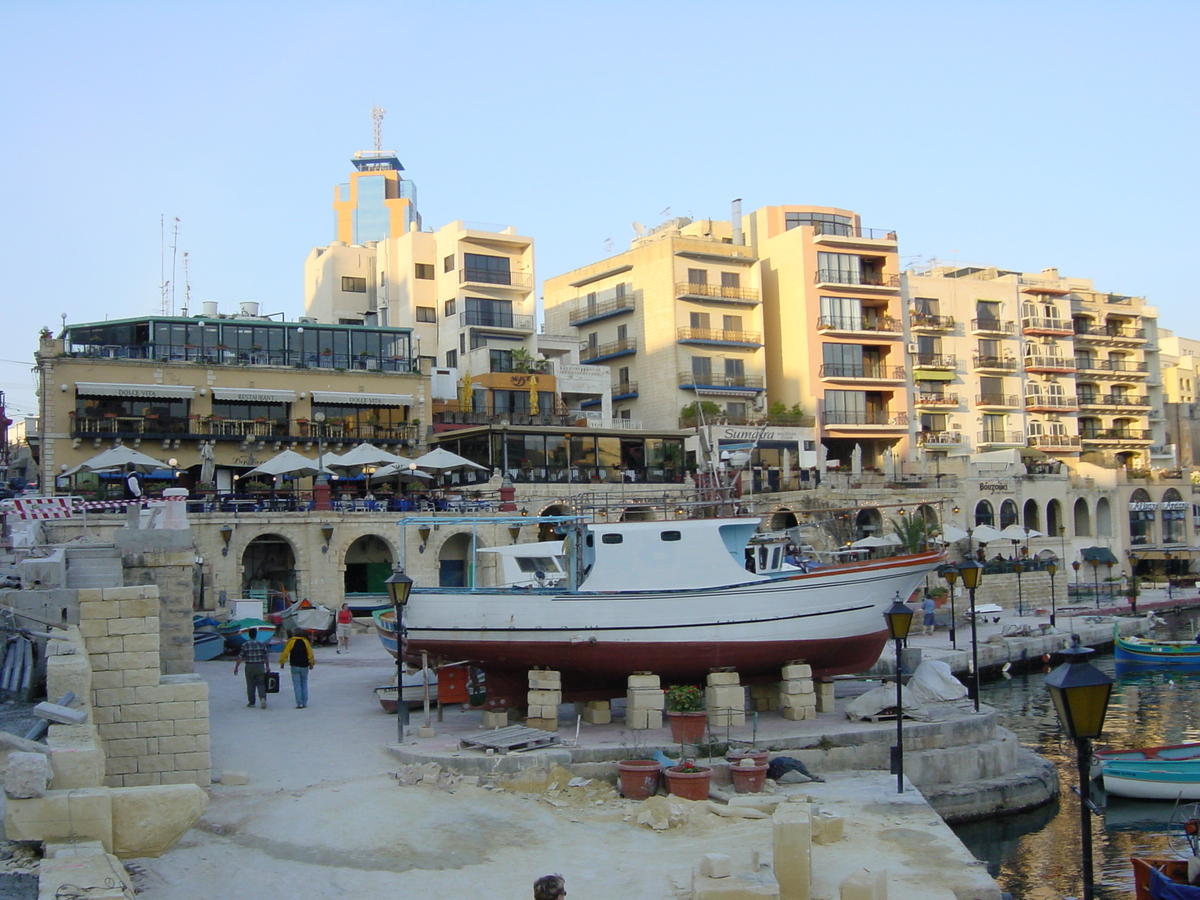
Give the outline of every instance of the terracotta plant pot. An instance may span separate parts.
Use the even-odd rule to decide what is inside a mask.
[[[620,793],[627,799],[640,801],[648,798],[657,793],[660,778],[661,766],[657,761],[648,759],[621,760],[618,764]]]
[[[735,766],[744,759],[748,758],[753,760],[756,765],[766,765],[769,758],[769,750],[737,749],[730,749],[726,755],[726,760],[730,763],[731,767]]]
[[[679,766],[671,766],[663,770],[666,781],[668,792],[684,799],[702,801],[708,799],[712,773],[711,767],[699,767],[701,771],[694,773],[678,772]]]
[[[666,711],[671,730],[673,742],[684,744],[697,744],[703,740],[707,723],[707,713],[703,711],[688,712]]]
[[[729,769],[735,793],[758,793],[763,789],[769,765],[763,764],[753,765],[731,764]]]

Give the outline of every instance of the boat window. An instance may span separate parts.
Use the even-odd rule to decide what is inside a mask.
[[[617,544],[623,542],[623,535],[619,533],[609,533],[601,535],[602,542],[608,544]]]
[[[660,539],[663,541],[681,541],[681,532],[676,530],[672,530],[670,531],[665,531],[660,533]]]
[[[771,565],[772,569],[779,569],[781,565],[781,548],[777,546],[773,549]]]
[[[518,567],[521,572],[542,572],[555,573],[560,571],[555,561],[552,557],[517,557],[516,560]]]
[[[763,571],[767,570],[768,554],[768,548],[764,546],[760,546],[758,549],[758,570]]]

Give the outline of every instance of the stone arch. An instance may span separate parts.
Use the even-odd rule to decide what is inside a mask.
[[[985,499],[981,499],[976,504],[974,510],[974,526],[986,525],[995,526],[995,515],[991,502]]]
[[[1051,537],[1058,537],[1065,526],[1063,518],[1063,511],[1061,502],[1057,499],[1051,499],[1046,506],[1046,522],[1047,526],[1046,531],[1047,535]]]
[[[472,570],[472,551],[473,535],[469,532],[460,532],[447,536],[438,549],[438,584],[442,587],[464,587],[473,586],[475,574]]]
[[[878,508],[871,507],[860,509],[855,518],[854,529],[857,539],[870,535],[879,535],[882,530],[882,516]]]
[[[619,516],[619,521],[624,522],[647,521],[652,521],[659,518],[653,507],[645,506],[630,506],[622,509]]]
[[[396,559],[395,548],[382,536],[372,533],[368,533],[355,538],[346,549],[342,559],[344,590],[346,594],[386,594],[387,589],[384,583],[391,573]]]
[[[1036,500],[1030,499],[1024,503],[1022,512],[1023,526],[1031,530],[1036,530],[1041,531],[1041,519],[1039,506]]]
[[[1095,532],[1097,537],[1111,537],[1113,532],[1113,526],[1111,505],[1106,497],[1101,497],[1097,502],[1095,516]]]
[[[778,532],[784,531],[798,527],[799,523],[798,514],[792,510],[786,509],[777,509],[771,513],[768,522],[769,531]]]
[[[1088,504],[1086,500],[1082,498],[1078,498],[1075,502],[1073,508],[1073,520],[1074,518],[1073,530],[1074,536],[1088,536],[1092,535],[1092,525],[1091,512]]]
[[[1186,513],[1185,509],[1166,508],[1168,503],[1178,507],[1183,499],[1179,491],[1174,488],[1168,488],[1162,495],[1161,519],[1162,523],[1162,537],[1163,543],[1176,544],[1187,542]]]
[[[285,606],[288,598],[296,598],[301,588],[297,578],[297,552],[291,540],[278,532],[264,532],[257,535],[246,544],[240,555],[242,573],[241,582],[242,595],[249,596],[251,591],[266,591],[269,611]]]
[[[536,515],[543,516],[571,516],[577,514],[576,508],[566,503],[553,503],[544,507]],[[539,523],[537,541],[546,541],[555,540],[561,537],[555,530],[556,526],[551,523]]]
[[[1010,525],[1019,524],[1019,514],[1017,505],[1015,501],[1011,499],[1006,499],[1001,502],[999,517],[999,523],[998,527],[1002,530]]]

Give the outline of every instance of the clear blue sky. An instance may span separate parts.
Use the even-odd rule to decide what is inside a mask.
[[[1198,30],[1200,3],[996,3],[610,2],[468,2],[340,4],[302,2],[73,2],[0,0],[0,189],[0,268],[4,273],[0,384],[17,412],[35,412],[29,364],[40,326],[153,313],[160,308],[160,216],[181,219],[178,249],[189,253],[192,308],[215,299],[225,311],[248,299],[293,318],[302,313],[302,263],[310,248],[332,240],[331,190],[349,173],[351,153],[371,146],[370,107],[385,107],[384,146],[397,151],[416,187],[426,226],[456,219],[510,225],[536,239],[539,280],[626,247],[634,219],[654,226],[662,214],[727,217],[731,198],[743,198],[745,209],[787,203],[835,205],[860,211],[865,226],[898,230],[902,255],[912,262],[935,258],[1093,278],[1100,289],[1147,296],[1167,328],[1200,338],[1196,284]]]

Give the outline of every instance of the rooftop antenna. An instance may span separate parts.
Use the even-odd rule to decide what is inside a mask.
[[[190,308],[190,290],[189,267],[189,254],[185,251],[183,254],[183,269],[185,286],[184,297],[184,303],[181,311],[181,315],[186,317]]]
[[[160,300],[160,314],[165,315],[167,310],[169,282],[165,278],[165,216],[160,213],[160,289],[161,293]]]
[[[176,270],[176,263],[178,252],[178,241],[180,222],[180,218],[174,217],[172,255],[172,278],[170,284],[170,308],[167,314],[174,315],[175,309],[175,292]]]
[[[382,151],[381,126],[383,118],[386,114],[386,110],[377,106],[373,106],[371,112],[373,123],[374,149],[377,152]]]

